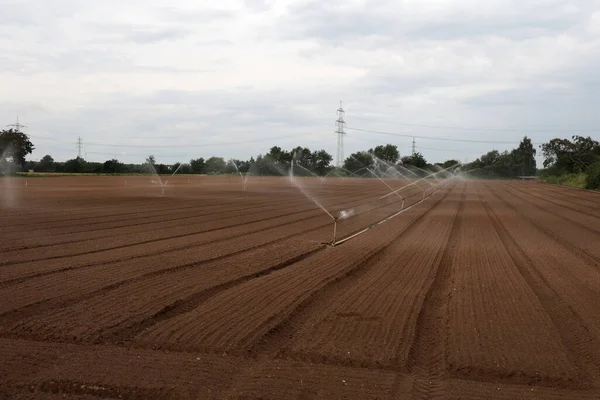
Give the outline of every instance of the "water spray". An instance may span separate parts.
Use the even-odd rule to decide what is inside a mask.
[[[375,172],[370,169],[367,170],[370,172],[386,186],[393,192],[394,192],[394,189],[388,184],[382,178],[375,174]],[[403,209],[405,200],[403,196],[398,192],[395,192],[396,194],[402,201],[401,209]]]
[[[424,190],[417,185],[416,185],[417,183],[426,179],[430,177],[430,176],[434,176],[440,173],[448,170],[455,167],[458,163],[447,168],[437,172],[428,175],[402,187],[398,189],[391,193],[389,193],[379,198],[381,199],[385,198],[391,195],[395,192],[397,192],[407,187],[415,185],[422,190]]]
[[[246,172],[246,176],[245,177],[239,169],[236,163],[232,160],[228,161],[233,165],[240,176],[242,181],[243,186],[243,190],[246,191],[246,188],[248,176]]]
[[[293,171],[294,173],[294,166],[295,164],[293,159],[291,165],[289,177],[290,177],[290,183],[297,187],[305,196],[307,198],[311,200],[317,206],[327,215],[333,220],[333,236],[332,245],[336,243],[337,225],[338,218],[334,217],[320,202],[308,193],[306,191],[294,176]],[[302,168],[312,173],[305,168],[300,165],[296,165]]]
[[[448,184],[451,179],[447,179],[446,182],[436,187],[428,197],[421,200],[411,205],[406,208],[399,211],[377,222],[372,224],[365,228],[349,236],[338,241],[334,240],[334,241],[331,245],[334,247],[354,238],[393,218],[405,212],[422,203],[427,199],[432,196]]]

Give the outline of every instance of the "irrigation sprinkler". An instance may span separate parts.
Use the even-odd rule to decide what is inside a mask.
[[[393,192],[395,190],[373,171],[370,169],[368,169],[369,172],[378,179]],[[404,207],[405,200],[403,196],[398,192],[396,192],[396,194],[402,201],[401,209],[405,208]]]
[[[233,165],[237,172],[239,174],[242,181],[243,186],[243,190],[246,191],[246,186],[248,177],[247,172],[245,177],[239,169],[236,163],[232,160],[228,161]]]
[[[337,227],[337,218],[334,218],[333,235],[333,237],[331,245],[334,246],[335,246],[336,241]]]
[[[295,164],[293,159],[291,165],[289,177],[290,179],[290,183],[296,187],[306,198],[310,200],[334,221],[333,234],[333,240],[331,244],[332,246],[336,242],[337,222],[338,218],[334,217],[318,200],[309,194],[295,178],[293,173]],[[297,166],[306,169],[299,165]]]
[[[351,235],[340,240],[336,240],[331,244],[333,248],[334,247],[346,242],[362,234],[387,221],[388,221],[422,203],[434,194],[436,193],[444,187],[449,183],[451,179],[447,179],[445,183],[435,189],[430,195],[415,203],[377,222],[372,224],[357,232]]]

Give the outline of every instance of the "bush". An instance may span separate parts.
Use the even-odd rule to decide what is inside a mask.
[[[593,164],[588,167],[587,172],[586,189],[600,189],[600,159]]]

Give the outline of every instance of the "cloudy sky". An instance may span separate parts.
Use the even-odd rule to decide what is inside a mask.
[[[565,1],[553,0],[365,0],[359,1],[265,0],[209,1],[105,0],[96,2],[73,0],[0,0],[0,126],[14,123],[18,115],[36,147],[32,160],[50,154],[60,161],[77,156],[76,139],[82,137],[87,160],[102,161],[112,157],[129,162],[140,162],[151,153],[164,164],[215,155],[245,159],[268,150],[274,144],[288,149],[300,145],[336,153],[335,115],[341,99],[346,113],[345,154],[387,143],[397,144],[403,154],[410,153],[412,137],[429,162],[453,158],[472,160],[492,148],[502,150],[514,148],[525,134],[537,143],[578,133],[600,139],[600,0]]]

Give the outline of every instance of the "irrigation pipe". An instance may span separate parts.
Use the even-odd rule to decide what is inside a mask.
[[[443,188],[447,186],[450,181],[448,178],[448,181],[434,191],[428,196],[404,209],[401,210],[359,231],[349,236],[338,241],[335,241],[335,236],[336,224],[334,224],[334,240],[331,244],[332,247],[339,245],[364,233],[385,222],[388,221],[418,205],[422,203]]]

